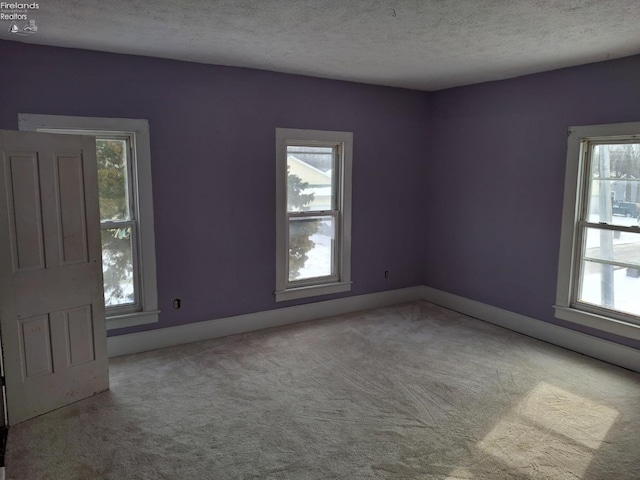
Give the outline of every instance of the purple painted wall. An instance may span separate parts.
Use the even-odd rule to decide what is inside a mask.
[[[640,344],[563,323],[553,317],[563,194],[567,130],[568,126],[640,120],[640,56],[432,93],[411,91],[252,70],[5,42],[0,42],[0,128],[16,130],[18,113],[144,118],[150,120],[159,296],[162,312],[160,324],[120,330],[116,334],[164,327],[277,308],[306,301],[275,303],[273,296],[275,277],[275,178],[274,133],[276,127],[354,131],[352,295],[423,284],[538,319],[584,331],[639,348]],[[171,309],[172,298],[182,298],[184,307],[177,311]],[[383,270],[390,270],[391,279],[384,279]],[[337,297],[318,297],[307,302]]]
[[[552,306],[555,301],[568,126],[640,121],[640,55],[629,58],[437,92],[431,96],[430,136],[434,139],[429,158],[424,218],[428,225],[424,281],[426,285],[538,319],[565,326],[569,325],[554,318]],[[599,334],[637,348],[640,343]],[[593,334],[589,329],[574,327],[579,330]]]
[[[354,139],[352,258],[353,295],[422,284],[421,218],[427,145],[425,131],[428,98],[426,93],[252,70],[5,42],[0,43],[0,129],[18,129],[18,113],[144,118],[150,122],[160,316],[160,323],[116,332],[117,334],[164,327],[277,308],[302,302],[275,303],[275,127],[353,131]],[[181,298],[184,306],[178,311],[172,309],[172,299]],[[390,279],[384,279],[384,270],[390,270]],[[312,302],[334,297],[316,297]]]

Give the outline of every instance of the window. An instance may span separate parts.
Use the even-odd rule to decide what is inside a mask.
[[[351,289],[350,273],[351,175],[353,133],[343,132],[285,129],[276,129],[277,189],[277,204],[276,301],[280,301],[347,291]]]
[[[627,337],[640,339],[640,123],[575,127],[570,128],[568,149],[556,310],[557,317]]]
[[[154,322],[158,320],[152,196],[148,121],[142,120],[19,114],[19,124],[21,130],[51,133],[90,135],[96,137],[96,158],[98,165],[98,182],[100,210],[103,273],[107,328],[111,329]]]

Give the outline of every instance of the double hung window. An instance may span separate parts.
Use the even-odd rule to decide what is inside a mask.
[[[352,155],[352,134],[347,132],[276,129],[277,180],[277,274],[276,301],[340,292],[350,290],[351,161]]]
[[[112,311],[119,309],[126,311],[140,304],[140,279],[139,264],[137,260],[137,228],[135,202],[136,196],[132,186],[134,178],[132,168],[133,150],[132,146],[133,136],[125,134],[107,135],[101,132],[94,132],[96,137],[96,156],[98,164],[98,178],[101,230],[102,254],[105,306]]]
[[[626,336],[640,338],[640,123],[581,127],[574,127],[570,130],[565,191],[565,197],[556,311],[558,317]]]

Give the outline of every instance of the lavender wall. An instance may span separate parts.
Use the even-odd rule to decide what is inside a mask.
[[[421,219],[426,148],[427,97],[426,93],[235,68],[22,44],[15,42],[0,42],[0,129],[17,129],[17,113],[143,118],[150,121],[159,300],[162,312],[159,324],[117,331],[121,333],[164,327],[277,308],[297,302],[275,303],[273,295],[275,280],[275,127],[353,131],[354,137],[352,278],[354,295],[422,284]],[[178,311],[172,309],[172,299],[181,297],[184,306]],[[384,279],[384,270],[390,270],[390,279]]]
[[[345,130],[354,132],[352,295],[423,284],[538,319],[573,328],[639,348],[640,343],[613,337],[555,320],[553,315],[563,193],[567,130],[568,126],[640,120],[640,56],[433,93],[410,91],[251,70],[4,42],[0,42],[0,128],[16,130],[18,113],[144,118],[150,120],[159,295],[162,312],[160,324],[121,330],[115,334],[169,326],[276,308],[301,302],[274,303],[275,201],[274,128],[279,127]],[[182,298],[182,310],[171,309],[172,298]],[[384,270],[391,271],[391,279],[383,279]]]
[[[568,126],[640,121],[640,56],[560,70],[508,80],[436,92],[431,98],[430,136],[434,139],[429,157],[424,218],[428,224],[424,284],[528,316],[564,326],[569,324],[555,319],[552,307],[555,297],[566,157],[567,133]],[[640,343],[599,334],[639,349]]]

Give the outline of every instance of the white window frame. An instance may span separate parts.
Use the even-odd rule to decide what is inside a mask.
[[[616,312],[605,312],[599,308],[592,308],[576,301],[580,256],[582,248],[580,244],[581,238],[579,223],[582,209],[586,207],[588,187],[590,176],[587,170],[587,154],[588,142],[607,141],[640,140],[640,122],[570,127],[569,131],[565,179],[565,185],[556,300],[555,309],[555,316],[561,319],[631,339],[640,339],[640,324],[633,323],[637,317]],[[640,227],[624,227],[624,229],[640,233]]]
[[[353,132],[276,128],[276,222],[276,285],[275,298],[276,302],[350,291],[351,285],[351,201],[353,142]],[[335,184],[337,200],[336,208],[337,212],[335,248],[337,264],[335,268],[336,275],[332,278],[327,277],[302,281],[288,282],[288,261],[289,221],[287,213],[287,145],[302,145],[309,146],[339,146],[338,164],[335,169]],[[327,212],[311,212],[316,215],[323,215]]]
[[[136,192],[134,205],[136,226],[137,244],[133,246],[133,257],[137,264],[138,277],[137,282],[139,297],[135,310],[116,306],[106,309],[107,321],[107,330],[158,322],[159,318],[156,269],[153,204],[149,127],[147,119],[132,119],[29,114],[20,113],[18,117],[19,129],[24,131],[83,134],[95,136],[105,135],[110,136],[118,135],[130,138],[135,154],[132,159],[130,184]]]

